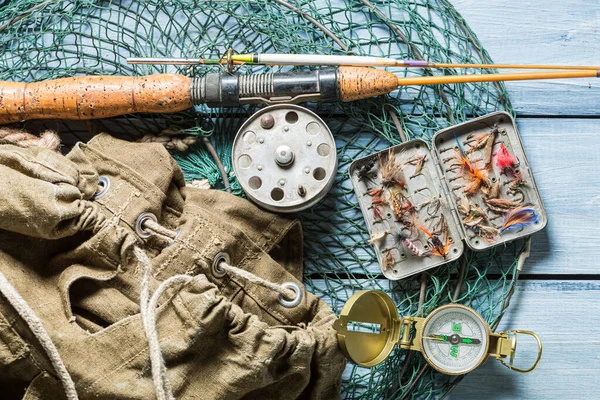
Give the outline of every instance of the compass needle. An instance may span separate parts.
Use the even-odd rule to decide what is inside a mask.
[[[442,336],[444,335],[436,336],[435,335],[433,336],[423,337],[423,339],[427,339],[440,341],[444,342],[447,341],[445,337]]]
[[[478,339],[470,338],[461,338],[461,343],[466,344],[479,344],[482,342]]]

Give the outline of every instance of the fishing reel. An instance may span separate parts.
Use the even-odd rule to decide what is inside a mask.
[[[233,167],[239,182],[248,197],[262,207],[270,211],[287,213],[298,212],[314,205],[325,196],[334,183],[337,169],[337,155],[335,142],[332,133],[322,119],[308,109],[293,104],[280,104],[266,107],[253,114],[240,128],[234,141],[232,153]]]

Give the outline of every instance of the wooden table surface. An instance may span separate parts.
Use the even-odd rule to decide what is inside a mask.
[[[544,348],[541,365],[529,375],[512,372],[493,360],[467,376],[450,395],[449,399],[583,399],[600,398],[600,380],[597,375],[600,365],[600,79],[586,79],[506,83],[517,115],[517,124],[550,221],[544,231],[533,236],[531,257],[527,261],[511,306],[498,329],[524,329],[536,331],[542,340]],[[600,65],[600,2],[580,0],[499,0],[489,1],[467,0],[450,0],[466,20],[496,63]],[[531,351],[533,346],[526,342],[523,351]]]

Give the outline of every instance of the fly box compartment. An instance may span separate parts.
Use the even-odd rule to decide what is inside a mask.
[[[547,217],[524,152],[515,123],[510,115],[504,112],[497,112],[439,131],[434,135],[432,151],[425,141],[418,139],[404,143],[355,161],[350,166],[350,176],[383,273],[388,279],[397,280],[460,258],[464,248],[463,239],[472,250],[481,251],[529,235],[544,228]]]
[[[424,140],[412,140],[353,162],[350,167],[350,176],[378,258],[384,275],[389,279],[397,280],[420,272],[459,258],[463,251],[463,243],[453,209],[448,205],[448,197],[439,176],[436,162]]]

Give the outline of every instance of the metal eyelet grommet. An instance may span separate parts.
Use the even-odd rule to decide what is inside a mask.
[[[303,295],[302,290],[299,285],[293,282],[284,282],[281,286],[287,289],[293,290],[296,294],[296,297],[291,300],[287,300],[283,298],[279,293],[278,300],[281,305],[287,308],[292,308],[298,305],[302,299]]]
[[[106,176],[100,176],[98,180],[98,187],[96,192],[93,197],[94,201],[102,197],[108,192],[110,185],[110,179]]]
[[[219,252],[215,257],[213,260],[211,269],[214,276],[218,278],[220,278],[224,277],[227,273],[224,269],[220,267],[220,262],[224,262],[230,265],[231,261],[229,254],[225,252]]]
[[[152,220],[157,223],[157,217],[153,214],[149,212],[144,212],[138,216],[135,226],[136,233],[137,233],[139,237],[144,239],[148,238],[153,235],[152,234],[151,232],[145,229],[144,228],[143,223],[147,220]]]

